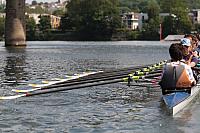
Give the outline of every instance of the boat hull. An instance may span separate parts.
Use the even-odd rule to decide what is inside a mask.
[[[195,100],[198,95],[200,91],[200,87],[196,86],[195,86],[191,88],[191,92],[190,94],[186,92],[176,92],[168,94],[162,96],[164,102],[167,108],[167,111],[169,114],[174,116],[175,115],[183,109],[194,100]]]

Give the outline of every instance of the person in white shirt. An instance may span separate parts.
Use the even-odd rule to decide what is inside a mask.
[[[193,73],[191,68],[192,67],[186,64],[185,63],[183,59],[182,61],[183,57],[183,46],[179,43],[175,43],[171,45],[169,49],[169,53],[171,58],[171,62],[167,63],[166,64],[163,69],[163,72],[161,80],[159,84],[160,84],[163,94],[167,90],[174,90],[183,89],[187,89],[191,88],[195,83],[196,85],[196,81],[193,75]]]

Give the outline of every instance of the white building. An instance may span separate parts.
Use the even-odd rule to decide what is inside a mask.
[[[193,23],[200,23],[200,9],[194,9],[190,12],[192,12],[192,19]]]
[[[138,22],[139,18],[138,13],[130,12],[126,13],[125,12],[122,16],[122,21],[124,25],[125,23],[126,28],[132,30],[138,29]]]

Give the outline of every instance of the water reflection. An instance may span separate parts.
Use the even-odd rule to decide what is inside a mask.
[[[24,71],[25,65],[26,65],[26,61],[25,52],[26,52],[25,48],[16,48],[10,47],[5,50],[9,53],[5,60],[6,66],[5,64],[4,71],[5,75],[4,84],[8,85],[9,86],[14,86],[19,84],[17,83],[23,82],[21,81],[26,80],[25,77],[27,77],[28,73]]]

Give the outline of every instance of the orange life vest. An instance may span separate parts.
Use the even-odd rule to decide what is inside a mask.
[[[161,79],[160,85],[162,89],[170,89],[170,90],[182,88],[190,88],[192,85],[191,81],[188,74],[187,75],[187,71],[184,65],[178,64],[180,65],[175,66],[167,64],[165,67],[165,71],[164,69],[163,75]]]

